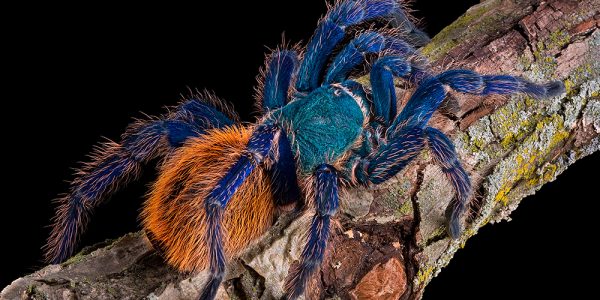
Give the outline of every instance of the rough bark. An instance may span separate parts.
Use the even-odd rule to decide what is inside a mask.
[[[452,191],[438,167],[433,164],[427,151],[392,180],[368,189],[354,189],[345,194],[337,228],[331,239],[332,245],[320,272],[313,280],[308,296],[333,299],[419,299],[428,283],[450,260],[455,252],[484,225],[509,219],[510,214],[525,196],[532,194],[544,184],[554,179],[575,161],[600,149],[600,3],[595,0],[574,1],[488,0],[475,6],[435,37],[422,51],[432,60],[434,69],[465,67],[484,73],[506,73],[524,76],[536,81],[559,79],[565,82],[568,92],[560,97],[538,101],[523,96],[482,98],[453,94],[454,99],[434,117],[434,124],[452,137],[462,160],[471,174],[476,193],[474,210],[466,232],[459,240],[449,240],[445,228],[445,209],[452,198]],[[1,292],[1,299],[141,299],[195,299],[206,275],[179,274],[164,264],[141,233],[132,233],[117,240],[87,248],[62,265],[52,265],[15,281]],[[218,294],[220,299],[273,299],[282,296],[282,284],[289,268],[298,259],[302,245],[302,235],[311,216],[283,216],[270,231],[230,265],[227,280]]]

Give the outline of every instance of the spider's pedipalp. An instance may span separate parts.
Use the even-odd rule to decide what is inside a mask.
[[[299,92],[304,93],[310,92],[318,87],[324,66],[334,49],[345,36],[345,31],[347,27],[375,19],[384,17],[391,18],[402,9],[397,0],[346,0],[338,2],[330,9],[325,17],[320,20],[317,28],[307,47],[306,53],[300,67],[296,87]]]
[[[228,203],[236,192],[242,185],[254,169],[260,165],[269,155],[281,132],[278,128],[272,125],[260,125],[255,130],[250,138],[244,151],[238,159],[229,169],[216,183],[213,189],[209,192],[204,201],[207,219],[207,228],[206,238],[209,257],[209,263],[210,277],[201,294],[200,299],[205,300],[214,299],[218,288],[223,278],[225,270],[225,258],[222,235],[221,221],[224,210]]]
[[[72,182],[70,193],[59,200],[59,204],[50,236],[45,247],[46,251],[46,260],[52,263],[59,263],[70,257],[93,209],[105,200],[120,187],[128,182],[137,178],[143,165],[154,158],[165,156],[171,149],[181,146],[185,140],[192,136],[196,136],[210,126],[217,126],[228,125],[234,123],[230,119],[213,107],[198,100],[190,100],[181,104],[175,112],[161,120],[139,121],[129,126],[122,138],[121,143],[109,142],[97,148],[91,162],[86,164],[77,174],[77,178]]]
[[[471,184],[469,176],[462,166],[452,143],[447,136],[437,129],[429,127],[424,130],[425,136],[434,158],[435,162],[439,165],[453,187],[456,195],[456,198],[451,205],[451,213],[449,223],[449,233],[454,238],[458,238],[462,232],[461,219],[465,212],[468,206],[468,202],[471,191]]]
[[[306,243],[302,251],[299,264],[291,268],[286,279],[285,288],[287,299],[295,299],[300,296],[304,292],[306,284],[314,272],[320,267],[326,248],[329,235],[331,217],[335,215],[339,206],[338,185],[338,177],[337,172],[333,166],[327,164],[323,164],[317,167],[313,176],[314,190],[314,198],[315,212],[309,229]]]

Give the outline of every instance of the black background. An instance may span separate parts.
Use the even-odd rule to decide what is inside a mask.
[[[133,117],[142,117],[141,111],[153,115],[162,113],[164,105],[175,105],[188,87],[212,90],[223,99],[233,102],[245,121],[252,121],[253,89],[257,72],[263,62],[266,46],[272,48],[281,42],[283,31],[288,42],[307,41],[326,8],[324,1],[270,1],[236,3],[230,1],[181,7],[145,4],[134,7],[106,6],[23,7],[15,10],[2,43],[5,52],[3,72],[11,78],[2,83],[4,95],[2,99],[3,171],[4,175],[1,219],[3,262],[0,268],[0,288],[14,279],[41,267],[41,248],[49,231],[47,226],[52,215],[50,200],[67,190],[72,171],[103,135],[115,140]],[[527,198],[513,217],[513,222],[486,227],[460,251],[450,265],[428,288],[424,299],[464,298],[514,298],[520,296],[546,297],[591,288],[582,272],[596,270],[595,249],[585,245],[594,238],[596,187],[600,163],[598,154],[580,161],[533,197]],[[81,244],[87,245],[137,229],[136,217],[147,185],[153,178],[154,171],[145,172],[142,183],[132,185],[98,210]],[[416,16],[423,18],[426,31],[432,35],[455,19],[476,1],[447,1],[445,5],[432,0],[415,0]]]

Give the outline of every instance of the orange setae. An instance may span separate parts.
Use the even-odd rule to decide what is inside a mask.
[[[209,130],[206,134],[188,141],[186,145],[176,151],[163,165],[159,176],[144,206],[142,214],[142,223],[154,245],[160,247],[168,263],[182,271],[199,271],[208,267],[208,252],[206,238],[207,226],[204,200],[216,183],[239,158],[251,135],[253,129],[240,126]],[[265,170],[259,167],[255,169],[234,195],[225,210],[222,221],[225,254],[230,257],[242,250],[252,241],[265,232],[272,225],[275,207],[269,179]]]

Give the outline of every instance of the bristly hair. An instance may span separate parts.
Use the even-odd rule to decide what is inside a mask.
[[[255,101],[253,109],[261,115],[264,110],[264,100],[263,102],[266,76],[269,70],[269,62],[275,54],[281,51],[291,51],[296,53],[299,62],[302,58],[304,49],[302,42],[292,43],[286,41],[283,33],[281,44],[277,45],[274,49],[266,47],[268,51],[265,55],[264,64],[259,68],[259,72],[256,78],[257,85],[254,88],[254,97]],[[287,100],[291,100],[295,92],[296,73],[292,77],[288,91]]]
[[[188,87],[188,90],[187,94],[180,94],[181,99],[179,104],[183,103],[192,99],[196,100],[200,102],[205,103],[215,108],[224,114],[236,123],[240,123],[240,119],[233,106],[230,102],[225,101],[221,99],[212,92],[205,89],[201,91],[196,88],[194,89]],[[169,106],[167,109],[171,110]],[[178,107],[175,106],[171,108]]]

